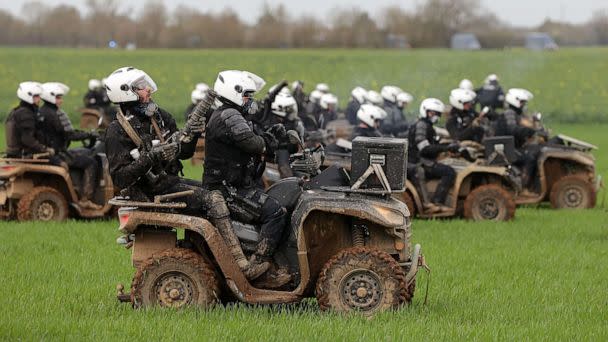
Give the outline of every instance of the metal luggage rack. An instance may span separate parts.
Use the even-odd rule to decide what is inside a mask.
[[[162,203],[165,201],[194,194],[194,190],[189,190],[185,191],[155,196],[153,202],[136,201],[132,201],[125,197],[118,196],[111,199],[108,203],[115,206],[124,207],[153,208],[160,209],[182,209],[187,207],[187,204],[183,202],[170,202]]]

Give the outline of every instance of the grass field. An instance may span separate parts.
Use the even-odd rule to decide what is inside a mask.
[[[474,223],[461,220],[414,221],[414,243],[422,243],[429,265],[433,268],[428,305],[422,303],[424,289],[419,287],[413,304],[396,312],[384,313],[370,320],[355,316],[343,317],[319,312],[313,299],[291,306],[229,306],[206,311],[191,309],[181,311],[135,310],[115,300],[115,285],[119,282],[129,284],[133,273],[129,252],[115,244],[117,221],[72,221],[62,224],[0,222],[0,286],[5,292],[0,298],[0,340],[260,340],[561,340],[608,341],[608,215],[605,206],[583,211],[557,211],[534,207],[519,209],[514,221],[505,223]],[[420,97],[430,95],[446,97],[450,87],[466,75],[478,81],[491,70],[500,73],[506,85],[527,84],[537,93],[533,108],[559,117],[563,123],[551,125],[555,133],[563,133],[586,140],[601,147],[596,153],[598,174],[608,177],[608,124],[565,124],[564,119],[583,117],[583,121],[600,118],[608,100],[604,79],[608,72],[607,49],[564,50],[553,54],[531,54],[523,51],[454,53],[438,50],[408,52],[334,51],[231,51],[227,58],[225,51],[139,51],[134,53],[85,50],[0,49],[0,103],[7,108],[14,98],[14,85],[22,78],[63,79],[75,89],[68,99],[68,108],[77,108],[88,78],[101,75],[125,64],[133,64],[149,70],[160,86],[158,101],[172,111],[179,113],[189,100],[188,89],[199,80],[209,80],[221,68],[248,68],[265,76],[270,80],[302,78],[309,82],[328,81],[344,97],[357,79],[366,86],[391,82],[402,85]],[[200,179],[201,169],[186,163],[186,176]],[[572,92],[577,96],[571,103],[566,96]],[[425,284],[427,277],[422,274],[419,284]],[[424,83],[425,74],[434,80]],[[597,204],[602,204],[603,192]]]
[[[458,52],[446,50],[422,50],[402,51],[380,50],[201,50],[194,51],[156,50],[127,51],[55,49],[22,49],[0,48],[0,105],[6,113],[16,101],[15,93],[18,83],[23,80],[62,81],[73,89],[66,99],[66,111],[73,114],[81,105],[89,78],[102,78],[121,66],[132,65],[146,70],[158,84],[159,90],[155,97],[159,104],[180,118],[190,99],[190,91],[197,82],[213,83],[219,71],[227,69],[246,69],[262,75],[270,85],[284,79],[305,81],[308,91],[318,82],[326,82],[339,95],[341,106],[345,106],[351,89],[358,85],[378,90],[383,84],[396,84],[416,96],[414,107],[425,97],[436,97],[447,101],[450,90],[456,87],[462,78],[470,78],[478,87],[488,73],[498,73],[505,87],[525,87],[536,95],[529,107],[543,112],[547,121],[590,122],[608,122],[605,109],[608,102],[608,89],[605,85],[605,77],[608,73],[608,48],[563,49],[556,52],[538,53],[521,50]]]

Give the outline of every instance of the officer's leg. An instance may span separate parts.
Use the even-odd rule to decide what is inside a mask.
[[[74,168],[79,169],[83,171],[82,190],[82,200],[86,201],[92,199],[95,188],[97,177],[97,171],[98,165],[94,158],[85,155],[79,154],[75,154],[69,159],[68,164],[70,168]]]
[[[439,178],[440,182],[432,198],[432,202],[436,204],[445,205],[445,201],[449,192],[453,185],[455,181],[456,177],[456,172],[450,166],[438,163],[436,163],[433,165],[425,168],[425,172],[427,177],[432,178]]]
[[[289,162],[289,151],[285,149],[280,149],[275,152],[278,169],[281,178],[293,177],[293,173],[290,167]]]

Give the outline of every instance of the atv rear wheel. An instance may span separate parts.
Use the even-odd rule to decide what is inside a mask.
[[[203,308],[210,308],[218,302],[219,290],[219,283],[214,268],[203,257],[191,250],[180,248],[171,248],[154,255],[142,263],[134,276],[131,287],[131,302],[135,308],[158,306],[163,307],[180,308],[188,306],[195,306]]]
[[[325,265],[319,276],[316,287],[316,297],[322,311],[330,309],[339,312],[361,312],[366,315],[372,315],[377,312],[398,307],[402,303],[411,301],[411,295],[406,287],[404,272],[395,259],[385,252],[365,247],[355,247],[343,250],[329,260]]]
[[[511,219],[515,216],[516,205],[512,195],[500,186],[495,184],[486,184],[476,188],[467,195],[464,204],[464,218],[477,221],[482,220],[507,221]]]
[[[34,188],[20,199],[17,206],[17,219],[20,221],[28,221],[32,220],[43,221],[64,221],[68,216],[68,205],[66,199],[60,192],[53,188],[45,186],[34,187]]]
[[[556,209],[573,209],[592,208],[595,206],[596,198],[596,194],[593,187],[593,184],[586,180],[584,176],[578,175],[570,175],[562,178],[553,185],[551,190],[550,197],[551,206]]]

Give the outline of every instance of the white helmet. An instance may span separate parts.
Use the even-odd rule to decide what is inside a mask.
[[[381,93],[382,98],[392,103],[396,103],[397,101],[397,96],[398,94],[403,92],[404,91],[400,88],[396,86],[386,85],[388,86],[383,86],[380,93]]]
[[[303,87],[303,82],[299,80],[295,80],[297,81],[292,82],[292,86],[291,84],[292,90],[296,90],[299,87]]]
[[[498,82],[499,80],[498,76],[495,74],[489,74],[484,81],[485,84],[488,85],[493,82]]]
[[[291,93],[288,87],[286,86],[280,89],[279,93],[287,94],[290,94],[291,96]],[[268,91],[268,93],[272,93],[272,92],[277,89],[275,88],[279,85],[278,84],[274,84]]]
[[[191,93],[191,99],[192,103],[196,105],[196,104],[204,99],[207,93],[198,89],[194,89]]]
[[[361,104],[364,103],[367,94],[367,90],[359,86],[357,86],[351,91],[351,95],[355,100]]]
[[[473,102],[476,97],[476,93],[471,90],[458,88],[452,90],[449,97],[449,101],[452,106],[460,110],[464,110],[464,104],[469,102]]]
[[[143,89],[143,87],[150,87],[152,93],[155,93],[158,89],[155,83],[149,75],[143,71],[132,67],[124,67],[118,69],[108,76],[105,82],[105,87],[107,91],[108,97],[113,103],[121,103],[137,101],[139,97],[135,89]]]
[[[285,118],[289,120],[293,120],[296,118],[298,111],[297,103],[295,99],[292,95],[283,93],[279,93],[276,97],[274,101],[271,106],[272,113],[280,117]]]
[[[329,93],[330,89],[328,85],[325,83],[320,83],[318,84],[317,84],[315,89],[325,94],[328,93]]]
[[[528,102],[533,98],[533,94],[529,91],[525,89],[517,88],[509,89],[506,95],[505,100],[508,104],[517,108],[522,109],[527,101]]]
[[[412,95],[406,92],[402,92],[398,94],[396,98],[397,101],[397,105],[402,108],[413,101],[413,99],[414,99]]]
[[[20,83],[18,88],[17,93],[18,98],[30,104],[34,104],[34,96],[39,96],[43,93],[42,85],[38,82],[27,81],[29,82],[24,82]]]
[[[383,99],[381,95],[377,92],[373,90],[369,90],[366,95],[366,100],[370,103],[378,106],[382,106],[383,104]]]
[[[205,83],[197,83],[195,87],[195,90],[198,90],[205,93],[210,89],[208,85]]]
[[[62,83],[56,82],[49,82],[42,84],[43,91],[41,95],[42,99],[47,102],[54,104],[56,104],[56,97],[65,95],[69,92],[70,88],[66,85]]]
[[[309,98],[311,102],[319,104],[320,100],[323,95],[323,93],[315,89],[310,93]]]
[[[226,101],[228,101],[238,106],[242,106],[245,104],[243,97],[246,93],[250,93],[251,96],[265,86],[265,81],[257,75],[245,71],[231,70],[227,70],[219,73],[214,85],[214,89],[220,98]]]
[[[103,86],[101,81],[97,79],[90,79],[88,83],[88,89],[91,90],[96,90],[102,88]]]
[[[383,109],[377,106],[370,104],[363,104],[360,108],[357,113],[357,119],[358,119],[370,127],[374,127],[376,120],[384,120],[388,114]]]
[[[334,105],[334,110],[336,106],[337,107],[338,100],[336,96],[330,93],[322,95],[322,96],[319,102],[320,106],[324,109],[328,109],[330,105]]]
[[[474,90],[474,86],[472,82],[468,79],[463,79],[459,84],[459,88],[473,91]]]
[[[427,113],[428,111],[432,111],[440,113],[440,114],[444,112],[445,108],[443,102],[438,99],[434,98],[428,98],[424,100],[423,100],[420,106],[420,110],[419,113],[420,118],[427,118]],[[434,121],[432,122],[436,122],[439,120],[439,116],[434,116],[432,120]]]

